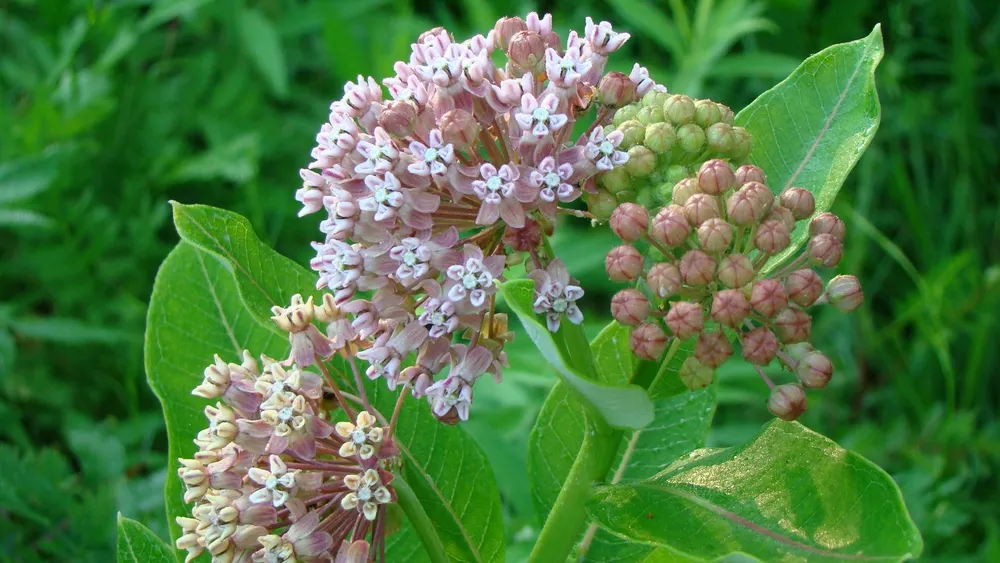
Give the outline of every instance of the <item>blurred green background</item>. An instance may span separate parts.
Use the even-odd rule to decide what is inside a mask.
[[[347,80],[360,73],[385,78],[421,30],[442,24],[461,37],[488,30],[498,16],[539,8],[554,13],[557,29],[582,28],[585,15],[610,20],[634,37],[613,59],[621,68],[639,60],[672,91],[717,99],[737,110],[789,73],[806,56],[832,43],[860,38],[881,21],[888,52],[877,73],[883,112],[881,132],[846,184],[835,209],[850,226],[842,271],[858,274],[866,288],[866,306],[851,316],[819,314],[813,339],[832,355],[839,370],[829,390],[814,394],[804,423],[872,459],[896,478],[926,542],[925,561],[1000,561],[1000,425],[997,420],[1000,312],[1000,209],[996,148],[1000,142],[1000,14],[995,0],[810,1],[798,0],[480,2],[267,0],[4,0],[0,2],[0,542],[0,561],[113,561],[114,515],[119,510],[165,535],[162,498],[166,446],[159,406],[145,384],[141,348],[145,309],[156,268],[176,240],[170,221],[167,199],[227,207],[248,216],[264,239],[304,264],[312,254],[308,242],[319,236],[314,217],[296,221],[298,168],[306,164],[316,131]],[[538,530],[525,478],[524,452],[529,429],[553,377],[533,373],[530,342],[518,340],[504,385],[485,383],[468,427],[492,460],[505,501],[511,561],[517,561]],[[720,406],[710,445],[725,446],[744,440],[766,419],[766,391],[753,371],[732,361],[721,375]],[[562,246],[563,255],[592,298],[588,319],[601,322],[601,304],[617,289],[604,278],[601,251],[614,243],[607,234],[567,223],[559,236],[587,243]],[[688,24],[699,12],[707,16],[705,27]]]

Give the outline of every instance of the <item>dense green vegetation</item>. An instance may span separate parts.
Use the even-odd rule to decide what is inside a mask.
[[[156,268],[176,241],[167,201],[199,202],[235,210],[251,219],[262,239],[303,264],[309,259],[316,220],[296,220],[298,176],[330,101],[340,96],[343,82],[360,73],[384,77],[421,31],[441,24],[461,35],[488,29],[500,14],[526,12],[533,3],[466,0],[445,3],[390,0],[351,3],[296,0],[126,0],[12,0],[0,12],[0,414],[0,561],[111,561],[114,553],[116,510],[166,536],[162,494],[167,453],[161,412],[145,381],[141,344],[145,312]],[[803,422],[886,468],[903,490],[907,505],[923,534],[927,561],[1000,560],[1000,440],[997,331],[1000,327],[1000,193],[995,188],[1000,121],[1000,14],[994,2],[910,0],[830,3],[806,0],[662,2],[623,0],[592,2],[562,0],[538,3],[565,26],[592,14],[634,34],[626,49],[673,91],[716,99],[738,109],[783,77],[805,56],[829,44],[864,36],[881,21],[887,49],[877,75],[884,116],[880,132],[842,191],[835,210],[850,226],[842,269],[857,274],[865,285],[866,306],[853,315],[819,315],[813,332],[838,365],[833,385],[814,400]],[[534,540],[537,524],[525,477],[524,453],[529,429],[554,375],[531,370],[540,362],[529,340],[516,341],[504,384],[477,395],[477,415],[466,425],[492,462],[504,500],[512,561]],[[766,392],[751,368],[731,364],[722,375],[720,406],[710,445],[728,446],[748,440],[767,418]],[[599,307],[617,288],[604,276],[601,253],[615,242],[582,224],[562,230],[561,253],[595,302],[587,317],[602,326]]]

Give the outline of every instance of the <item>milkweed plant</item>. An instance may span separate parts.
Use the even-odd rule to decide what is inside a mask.
[[[502,503],[489,462],[462,424],[477,416],[476,396],[493,393],[510,364],[506,349],[514,338],[529,339],[558,376],[528,440],[528,488],[539,517],[529,561],[763,561],[902,560],[919,556],[922,543],[892,480],[872,463],[794,422],[835,375],[834,363],[811,334],[812,312],[821,307],[848,314],[865,303],[860,281],[839,271],[848,228],[829,208],[846,177],[871,140],[881,118],[873,72],[882,55],[881,32],[819,52],[738,114],[720,102],[688,97],[654,81],[640,62],[613,60],[630,35],[587,18],[581,31],[559,37],[548,14],[498,20],[492,31],[463,40],[439,27],[423,33],[385,79],[359,76],[330,107],[296,192],[301,218],[318,226],[309,264],[297,264],[260,243],[246,220],[225,210],[174,203],[174,219],[181,241],[160,268],[148,314],[146,360],[149,382],[163,403],[173,460],[166,495],[174,551],[131,520],[120,521],[119,559],[231,563],[446,561],[491,562],[507,558]],[[760,375],[760,404],[776,417],[745,444],[726,449],[704,449],[716,402],[717,369],[735,361]],[[549,241],[570,223],[614,232],[620,243],[604,256],[606,275],[621,289],[600,305]],[[589,341],[583,329],[587,315],[615,319]]]

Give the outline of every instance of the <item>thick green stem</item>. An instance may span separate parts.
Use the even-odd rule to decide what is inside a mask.
[[[433,523],[416,497],[413,491],[401,476],[396,476],[391,483],[397,495],[398,503],[420,539],[431,561],[435,563],[448,563],[449,560],[446,551]]]

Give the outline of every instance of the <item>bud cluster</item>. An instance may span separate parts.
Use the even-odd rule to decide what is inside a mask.
[[[738,165],[744,163],[748,157],[751,141],[746,129],[734,126],[734,113],[726,106],[706,99],[694,100],[684,95],[670,95],[661,90],[654,90],[640,101],[622,108],[615,114],[612,126],[607,127],[606,135],[621,135],[620,147],[629,156],[625,166],[598,175],[599,191],[586,196],[592,212],[604,220],[619,203],[637,202],[646,207],[671,202],[673,186],[679,181],[696,173],[701,162],[710,159],[723,159]]]
[[[775,196],[767,185],[762,170],[747,164],[734,170],[724,159],[710,159],[701,164],[695,177],[681,179],[672,186],[669,203],[652,211],[637,203],[620,203],[610,215],[610,227],[624,243],[608,252],[605,263],[608,276],[614,281],[634,283],[635,287],[618,292],[611,301],[611,313],[620,324],[633,326],[630,342],[633,353],[645,360],[659,360],[672,339],[695,339],[694,352],[682,365],[679,377],[692,389],[712,383],[714,370],[735,355],[729,334],[735,334],[745,360],[761,369],[777,358],[785,368],[795,373],[802,387],[816,389],[826,386],[832,374],[832,362],[809,343],[812,323],[808,308],[825,303],[846,312],[859,307],[864,297],[859,282],[854,276],[837,276],[825,285],[814,267],[834,268],[842,260],[844,223],[830,212],[814,216],[815,204],[811,192],[794,186]],[[764,377],[773,390],[769,406],[774,415],[791,420],[805,411],[805,395],[797,385],[775,386]],[[803,253],[775,272],[765,275],[762,268],[769,258],[787,249],[797,223],[808,221],[810,239]]]

